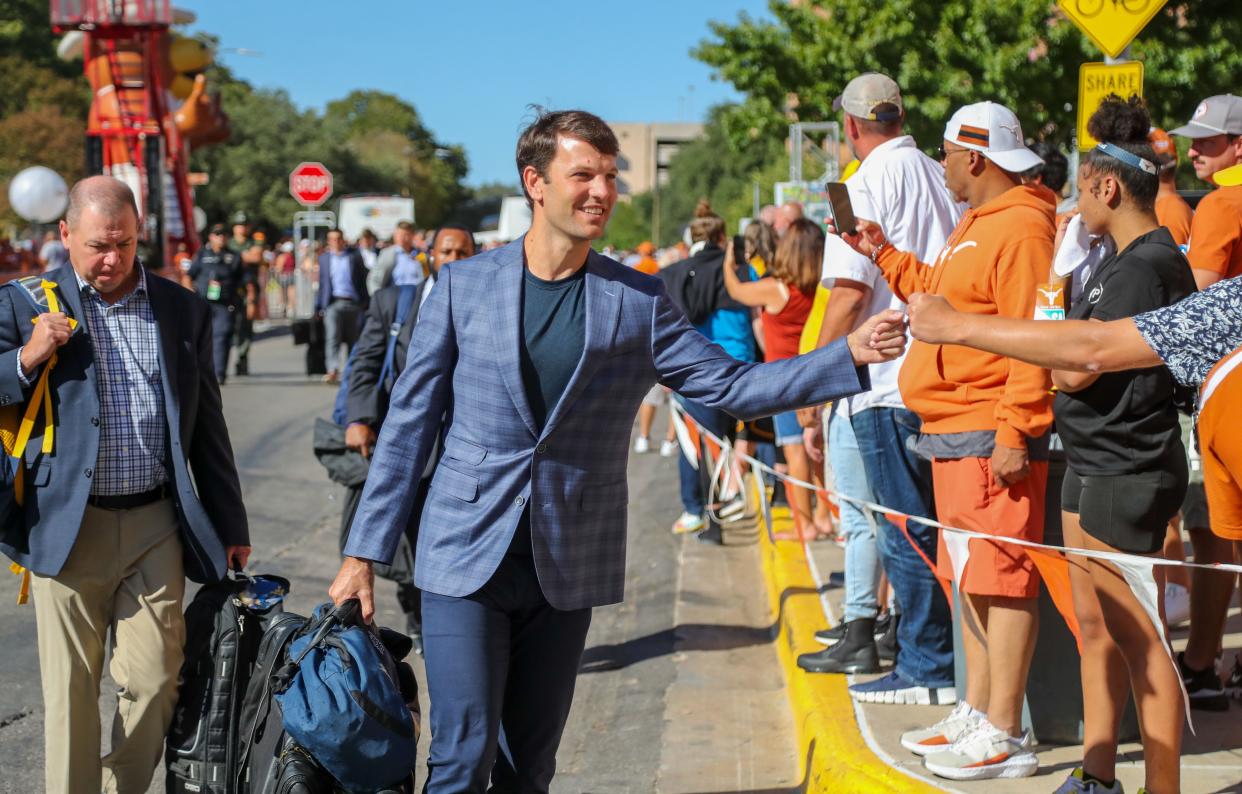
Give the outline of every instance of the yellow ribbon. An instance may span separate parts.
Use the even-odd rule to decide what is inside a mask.
[[[54,416],[51,391],[49,384],[50,374],[59,359],[54,353],[47,362],[36,383],[9,452],[15,462],[14,494],[16,503],[21,507],[24,503],[24,454],[41,410],[44,421],[44,433],[41,446],[41,454],[51,454],[54,448]],[[17,602],[21,606],[29,601],[30,571],[14,562],[9,569],[21,578]],[[58,285],[45,279],[40,284],[47,299],[49,313],[57,313],[61,311],[55,290]],[[77,321],[69,317],[70,329],[76,329]],[[38,316],[31,320],[37,324]]]
[[[17,605],[25,605],[29,599],[31,575],[30,570],[16,563],[11,563],[10,568],[11,572],[21,577],[17,599]]]

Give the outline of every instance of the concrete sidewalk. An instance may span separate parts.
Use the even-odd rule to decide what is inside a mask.
[[[890,790],[909,790],[912,782],[918,789],[969,792],[1029,792],[1054,790],[1082,760],[1082,747],[1039,745],[1040,770],[1035,777],[1020,780],[963,782],[942,780],[925,771],[920,760],[900,746],[899,736],[906,730],[931,725],[952,710],[948,707],[836,703],[836,722],[848,722],[853,734],[843,746],[832,746],[829,753],[854,753],[860,743],[898,774]],[[1186,794],[1242,792],[1242,703],[1234,702],[1227,713],[1193,712],[1196,734],[1186,731],[1183,748],[1182,791]],[[796,718],[806,719],[812,715],[798,713],[807,704],[798,691],[844,688],[848,676],[807,674],[795,666],[796,654],[821,649],[811,635],[829,624],[825,612],[839,617],[844,590],[834,589],[824,593],[827,609],[816,603],[816,609],[785,610],[788,636],[782,638],[789,647],[781,649]],[[796,560],[826,582],[830,572],[844,570],[844,550],[831,542],[811,543],[809,560],[798,543],[789,542],[769,543],[765,537],[760,540],[770,558]],[[1117,773],[1127,792],[1136,792],[1143,783],[1142,749],[1138,743],[1121,744]],[[1236,607],[1230,611],[1222,667],[1230,667],[1234,656],[1242,647],[1242,617]],[[841,787],[833,786],[817,789],[825,791],[880,791],[870,772],[857,773],[852,786],[847,775]],[[768,566],[769,587],[781,593],[795,593],[805,582],[780,581],[781,571]],[[787,510],[776,510],[773,523],[777,532],[792,528]],[[1186,628],[1172,631],[1175,649],[1185,647]],[[825,736],[820,745],[842,740]],[[887,665],[880,675],[858,677],[865,681],[888,672]],[[1028,699],[1041,697],[1039,692],[1028,691]]]

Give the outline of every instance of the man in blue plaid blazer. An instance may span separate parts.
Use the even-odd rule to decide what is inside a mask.
[[[419,351],[396,383],[341,570],[329,593],[336,602],[358,596],[367,615],[372,613],[372,561],[388,561],[407,522],[419,476],[438,435],[445,447],[422,512],[415,584],[424,591],[423,620],[432,717],[427,793],[494,791],[548,791],[593,607],[621,601],[624,592],[628,450],[631,427],[642,398],[656,382],[743,419],[830,401],[869,388],[866,365],[897,356],[905,345],[899,313],[878,316],[846,340],[799,358],[759,365],[739,362],[697,333],[670,300],[661,282],[591,251],[590,242],[602,235],[616,197],[616,138],[604,122],[587,112],[544,113],[524,132],[518,146],[518,169],[533,212],[531,229],[521,241],[444,268],[420,315],[409,348]]]

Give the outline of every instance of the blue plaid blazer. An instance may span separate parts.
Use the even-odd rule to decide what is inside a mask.
[[[544,595],[553,607],[567,610],[619,602],[624,596],[628,451],[632,424],[644,394],[657,382],[699,402],[746,420],[831,400],[869,388],[866,368],[856,368],[843,341],[795,359],[763,364],[740,363],[697,332],[670,300],[661,281],[592,252],[587,260],[585,350],[567,388],[540,432],[527,405],[519,365],[521,294],[524,265],[523,240],[443,267],[413,331],[407,365],[396,382],[345,554],[389,562],[407,522],[419,478],[438,432],[444,429],[444,450],[422,512],[416,558],[415,584],[437,594],[459,597],[474,593],[488,581],[504,557],[523,511],[529,509],[534,561]]]

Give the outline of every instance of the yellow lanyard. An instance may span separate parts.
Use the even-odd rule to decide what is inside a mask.
[[[24,502],[24,454],[41,408],[44,421],[44,433],[41,446],[41,454],[51,454],[54,447],[54,418],[49,376],[59,359],[55,352],[47,362],[37,381],[20,424],[13,446],[9,453],[14,460],[16,471],[14,486],[14,494],[17,505],[22,506]],[[28,603],[30,588],[30,570],[14,562],[9,568],[14,574],[22,577],[17,600],[18,605]],[[41,286],[47,299],[49,313],[57,313],[61,311],[55,290],[58,284],[42,279]],[[76,329],[77,321],[69,317],[70,329]],[[38,316],[31,320],[37,323]]]

